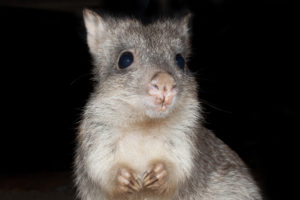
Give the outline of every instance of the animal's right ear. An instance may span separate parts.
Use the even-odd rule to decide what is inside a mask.
[[[84,23],[86,28],[87,34],[87,42],[91,53],[95,55],[97,52],[97,48],[102,41],[103,41],[107,34],[106,31],[106,25],[103,19],[96,13],[88,9],[84,9],[83,12]]]

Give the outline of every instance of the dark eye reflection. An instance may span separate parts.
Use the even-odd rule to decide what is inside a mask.
[[[133,54],[130,52],[124,52],[124,54],[123,52],[121,56],[120,56],[118,64],[120,69],[123,69],[128,67],[133,63],[134,59]]]
[[[175,58],[177,66],[182,69],[184,69],[185,65],[185,60],[181,54],[177,54]]]

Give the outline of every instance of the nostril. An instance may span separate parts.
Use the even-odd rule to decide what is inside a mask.
[[[171,90],[174,90],[177,86],[178,85],[174,84]]]
[[[159,86],[157,84],[153,83],[151,84],[153,88],[159,90]]]

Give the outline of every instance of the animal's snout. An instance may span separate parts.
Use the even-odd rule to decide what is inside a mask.
[[[148,88],[148,94],[154,97],[154,103],[157,107],[157,110],[161,111],[165,111],[167,107],[167,106],[171,105],[173,100],[176,95],[176,84],[174,79],[169,73],[163,72],[158,72],[158,73],[154,75],[150,81]]]

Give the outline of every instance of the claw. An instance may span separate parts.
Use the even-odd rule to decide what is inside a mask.
[[[143,181],[143,187],[149,188],[153,189],[158,188],[162,185],[164,184],[166,176],[167,176],[167,172],[165,169],[163,164],[159,163],[158,163],[145,172],[144,178]]]
[[[130,182],[130,184],[128,186],[132,189],[137,192],[141,189],[141,185],[140,185],[138,180],[136,179],[132,179]]]
[[[143,186],[144,187],[146,187],[156,182],[157,180],[158,182],[158,179],[153,172],[151,172],[147,174],[144,179]]]
[[[135,174],[126,169],[121,169],[120,172],[119,176],[117,178],[119,186],[120,191],[124,192],[125,193],[131,193],[138,192],[141,188],[141,184],[140,186],[139,180]]]

